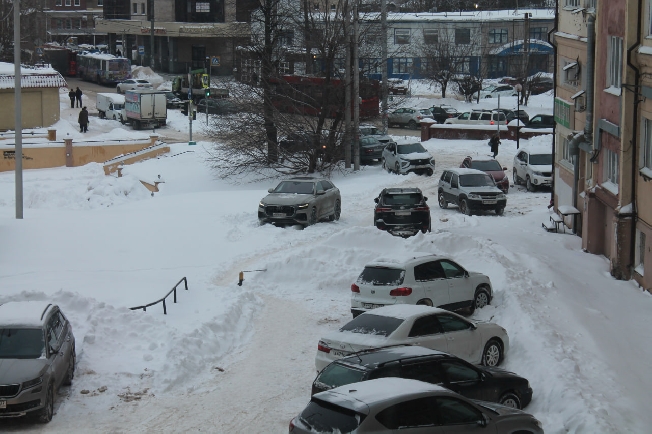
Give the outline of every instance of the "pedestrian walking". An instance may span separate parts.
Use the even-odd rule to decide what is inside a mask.
[[[75,104],[76,94],[75,92],[71,87],[70,90],[68,94],[70,99],[71,104],[71,108],[75,108]]]
[[[501,142],[498,134],[496,134],[490,139],[489,144],[491,147],[491,151],[493,154],[493,158],[495,158],[496,157],[498,153],[498,149]]]
[[[77,108],[82,107],[82,91],[77,87],[75,92],[77,104]]]
[[[87,126],[88,128],[89,118],[87,108],[84,106],[80,112],[78,118],[78,122],[80,126],[80,132],[84,133],[88,131]]]

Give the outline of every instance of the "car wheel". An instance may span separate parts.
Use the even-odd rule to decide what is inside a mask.
[[[417,124],[414,120],[410,120],[408,123],[408,128],[411,129],[417,129]]]
[[[309,225],[313,225],[316,224],[317,220],[317,212],[316,207],[313,207],[310,214],[308,223]]]
[[[503,356],[502,352],[502,348],[499,342],[495,339],[491,339],[485,346],[482,355],[482,365],[493,367],[497,366],[501,363]]]
[[[383,156],[382,161],[382,168],[386,170],[387,172],[391,172],[391,170],[387,165],[385,158]]]
[[[529,176],[527,176],[526,179],[526,187],[527,191],[534,192],[536,188],[535,188],[534,184],[532,184]]]
[[[117,93],[120,94],[122,93],[122,91],[119,85],[116,89]]]
[[[432,307],[433,305],[433,304],[432,300],[428,299],[424,299],[420,300],[415,304],[419,305],[423,305]]]
[[[45,399],[44,407],[37,412],[37,418],[38,422],[43,423],[48,423],[52,420],[53,414],[53,409],[54,395],[53,386],[54,385],[50,384],[47,389]]]
[[[329,221],[339,220],[341,213],[341,205],[339,200],[337,200],[334,207],[334,212],[329,217]]]
[[[520,400],[516,394],[509,392],[501,396],[499,403],[504,406],[517,409],[522,409]]]
[[[496,215],[500,216],[503,215],[504,211],[504,208],[502,207],[498,208],[496,208],[495,211]]]
[[[492,98],[492,96],[490,95],[488,95],[484,97],[486,98],[484,99],[488,98]]]
[[[471,216],[472,214],[471,208],[468,205],[468,203],[466,199],[462,199],[462,200],[460,203],[460,211],[464,214]]]
[[[521,182],[521,180],[517,173],[517,171],[515,168],[513,171],[513,179],[514,185],[519,185]]]
[[[489,294],[486,289],[481,287],[476,290],[471,307],[471,313],[473,313],[476,309],[480,309],[490,304],[490,298]]]
[[[433,170],[431,169],[427,169],[425,174],[429,177],[433,175]]]
[[[73,348],[71,353],[70,362],[63,384],[67,386],[71,385],[73,381],[74,377],[75,368],[76,360],[76,356],[75,349]]]
[[[113,120],[117,120],[117,118],[115,114],[113,116]]]
[[[102,111],[98,111],[98,116],[100,119],[104,119],[105,117],[105,113]]]
[[[440,192],[438,196],[438,201],[440,208],[445,209],[448,207],[448,204],[444,196],[443,192]]]
[[[395,165],[395,169],[394,169],[396,174],[400,174],[400,168],[399,163],[396,163]]]

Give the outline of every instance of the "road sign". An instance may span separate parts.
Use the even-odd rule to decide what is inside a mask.
[[[143,55],[145,54],[145,47],[143,46],[138,46],[138,54],[142,56]]]
[[[211,59],[211,66],[220,66],[220,56],[212,56]]]
[[[43,48],[41,47],[37,47],[36,50],[37,55],[42,56],[43,54]]]

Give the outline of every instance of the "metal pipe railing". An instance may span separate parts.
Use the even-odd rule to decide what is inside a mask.
[[[130,310],[134,310],[141,309],[146,312],[146,308],[157,304],[162,302],[164,314],[167,314],[166,298],[173,292],[173,302],[177,304],[177,288],[183,281],[184,283],[186,292],[188,289],[187,279],[188,278],[184,277],[179,281],[174,286],[165,296],[158,300],[148,304],[142,306],[132,307],[131,306]]]

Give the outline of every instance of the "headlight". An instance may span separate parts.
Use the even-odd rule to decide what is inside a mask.
[[[481,199],[481,196],[477,194],[468,194],[468,198],[471,199]]]
[[[309,207],[309,203],[304,203],[306,204],[301,204],[297,206],[297,209],[304,209]]]
[[[431,163],[434,167],[435,163],[435,159],[433,157],[430,161],[430,165]]]
[[[501,193],[502,194],[499,194],[495,197],[498,199],[505,199],[506,197],[506,195]]]
[[[534,171],[533,170],[533,174],[537,176],[543,176],[543,173],[542,172]]]
[[[540,428],[542,429],[542,425],[540,421],[538,419],[534,418],[532,419],[534,419],[534,423]]]
[[[260,202],[259,203],[259,207],[265,208],[263,207],[265,207],[265,205],[262,201]]]
[[[410,165],[410,161],[408,160],[401,160],[401,166],[404,167],[408,167]]]
[[[27,381],[22,383],[22,388],[23,390],[31,388],[36,386],[42,383],[42,377],[40,377],[33,380]]]

